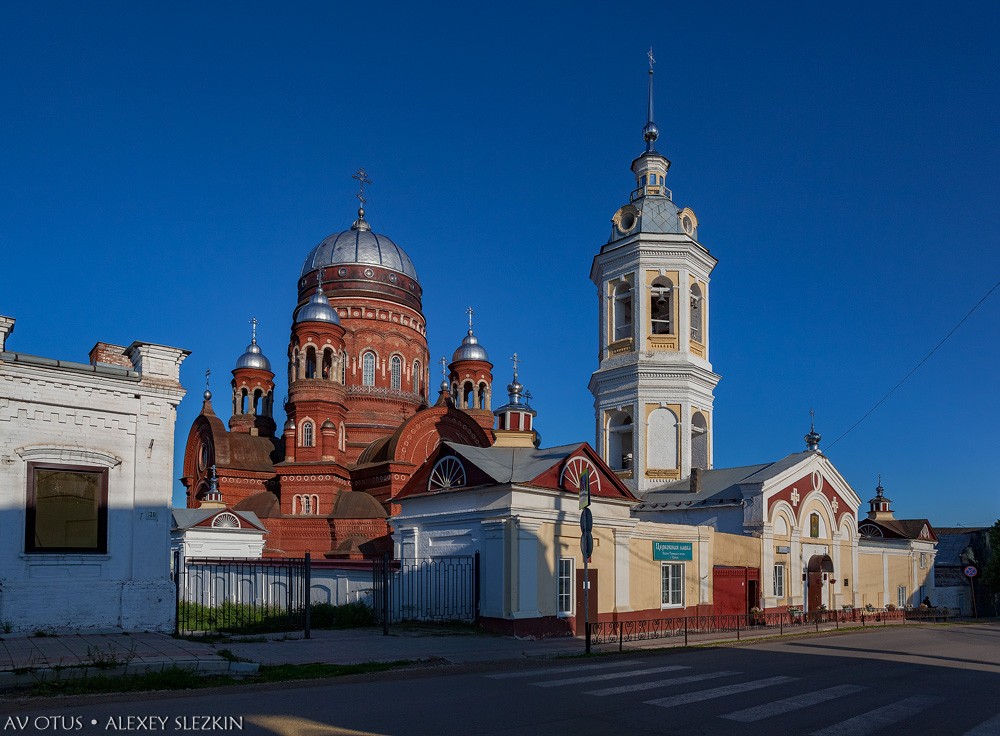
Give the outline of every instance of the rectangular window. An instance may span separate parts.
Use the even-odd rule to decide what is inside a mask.
[[[107,512],[108,472],[105,468],[37,463],[28,463],[28,480],[25,537],[25,553],[105,553],[107,549]]]
[[[784,563],[779,563],[774,565],[774,570],[773,595],[778,598],[784,598],[785,594],[785,567]]]
[[[818,514],[814,513],[810,515],[810,537],[814,538],[818,538],[820,535],[820,518]]]
[[[927,566],[927,557],[926,553],[921,552],[919,560],[919,565],[921,569],[925,569]]]
[[[558,613],[562,615],[571,615],[574,613],[573,608],[573,591],[575,564],[574,558],[560,558],[558,568]]]
[[[661,608],[684,607],[684,563],[663,563],[661,567]]]
[[[907,592],[905,586],[898,586],[897,591],[897,607],[904,607],[907,603]]]

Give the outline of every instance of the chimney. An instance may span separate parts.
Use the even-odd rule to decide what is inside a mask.
[[[699,493],[701,490],[701,475],[702,469],[697,467],[692,467],[689,482],[689,491],[692,493]]]

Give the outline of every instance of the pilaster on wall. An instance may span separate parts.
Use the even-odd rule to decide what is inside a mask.
[[[541,616],[538,606],[538,564],[539,542],[537,533],[541,527],[541,522],[527,519],[516,518],[517,535],[512,564],[512,592],[514,608],[512,618],[533,618]]]
[[[614,540],[615,562],[615,611],[620,612],[631,611],[630,598],[630,544],[633,537],[632,532],[612,529]]]
[[[481,521],[482,539],[481,562],[481,583],[480,608],[482,617],[505,618],[510,609],[505,600],[505,593],[509,576],[505,566],[506,531],[510,520],[501,518]]]

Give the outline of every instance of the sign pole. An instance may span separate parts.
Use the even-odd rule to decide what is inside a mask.
[[[583,532],[580,537],[580,550],[583,554],[583,628],[585,643],[584,652],[590,655],[590,557],[594,552],[594,516],[590,509],[590,470],[588,466],[580,475],[580,531]]]

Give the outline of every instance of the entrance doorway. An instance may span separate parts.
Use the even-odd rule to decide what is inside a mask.
[[[833,562],[829,555],[813,555],[810,559],[807,566],[807,611],[818,611],[824,603],[824,575],[828,576],[834,572]]]

